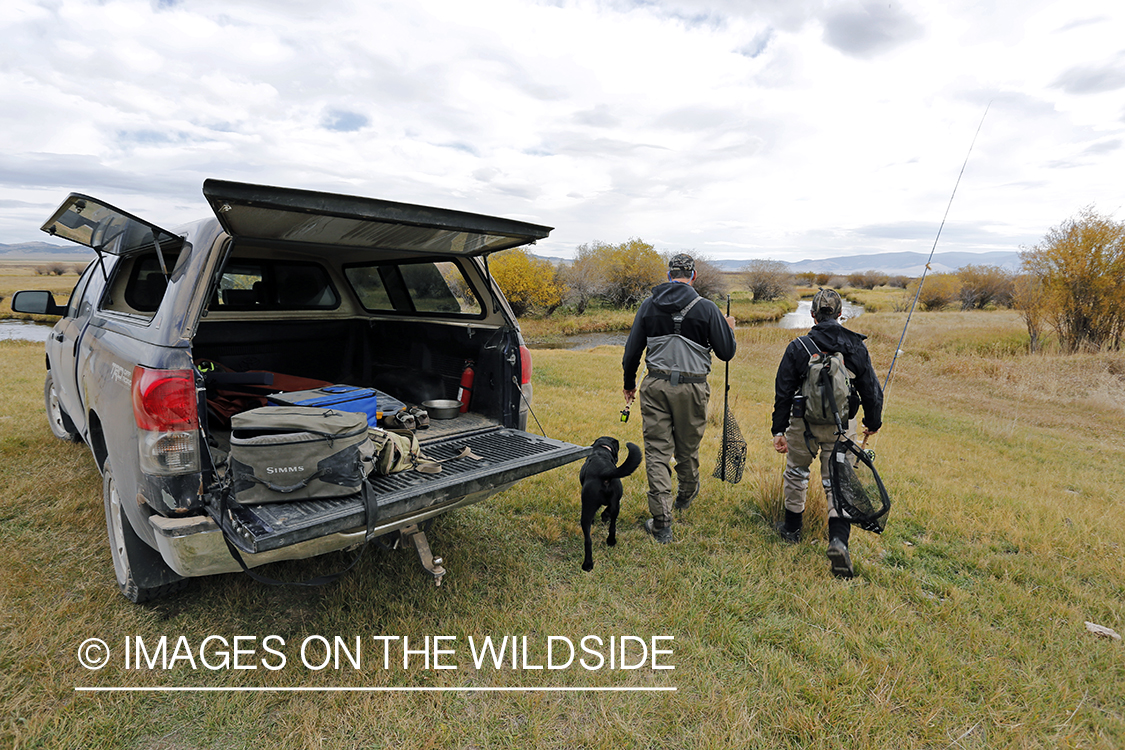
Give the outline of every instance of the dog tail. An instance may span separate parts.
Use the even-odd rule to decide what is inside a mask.
[[[640,466],[642,459],[642,450],[636,445],[630,442],[626,444],[628,454],[623,464],[617,468],[615,472],[607,476],[607,478],[621,478],[629,476]]]

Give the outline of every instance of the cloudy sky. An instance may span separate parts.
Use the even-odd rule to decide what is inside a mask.
[[[0,28],[0,244],[49,239],[37,229],[69,191],[92,194],[168,228],[208,213],[199,188],[207,177],[354,194],[505,216],[556,227],[535,252],[566,257],[581,243],[641,238],[662,250],[692,250],[715,259],[772,258],[786,260],[902,250],[928,252],[979,124],[979,132],[938,247],[939,251],[1019,250],[1086,206],[1125,219],[1125,5],[1118,0],[921,0],[917,1],[725,0],[151,0],[5,0]]]

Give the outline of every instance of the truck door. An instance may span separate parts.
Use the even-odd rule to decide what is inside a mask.
[[[55,389],[63,409],[70,418],[79,434],[86,435],[85,405],[81,402],[82,396],[77,386],[77,355],[80,342],[105,286],[102,264],[104,260],[96,260],[87,266],[73,290],[64,316],[54,327],[46,343],[46,349],[52,376],[56,385]]]

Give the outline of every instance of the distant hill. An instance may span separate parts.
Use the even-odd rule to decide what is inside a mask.
[[[917,252],[898,252],[893,253],[854,255],[786,262],[793,273],[808,272],[842,275],[872,271],[912,277],[921,276],[929,254]],[[930,273],[953,272],[968,265],[1000,267],[1012,272],[1017,272],[1021,266],[1018,252],[1000,252],[979,253],[961,252],[935,253],[930,264]],[[750,263],[751,259],[732,260],[728,259],[713,260],[712,263],[724,272],[737,272]],[[571,259],[535,255],[541,259],[546,260],[555,265],[568,264]]]
[[[0,244],[0,260],[28,260],[49,261],[53,260],[66,261],[91,260],[94,256],[93,251],[72,243],[68,243],[64,245],[41,242],[28,242],[13,244]]]
[[[871,271],[915,277],[921,275],[928,254],[917,252],[894,253],[842,256],[820,259],[808,259],[787,263],[793,273],[810,272],[844,275]],[[14,244],[0,244],[0,260],[76,261],[93,259],[93,251],[70,243],[64,245],[41,242],[27,242]],[[998,266],[1014,272],[1020,270],[1019,252],[989,252],[983,253],[947,252],[934,254],[930,269],[931,273],[951,272],[968,265]],[[711,261],[723,271],[732,272],[740,270],[749,263],[751,259],[733,260],[724,259]],[[556,264],[570,263],[569,259],[552,256],[535,256]]]
[[[922,275],[929,254],[917,252],[899,252],[893,253],[846,256],[833,258],[804,260],[788,264],[793,272],[837,273],[841,274],[856,273],[872,270],[894,275],[917,276]],[[968,265],[985,266],[996,266],[1014,272],[1020,269],[1019,251],[979,253],[959,252],[935,253],[930,264],[930,273],[953,272]]]
[[[921,276],[929,254],[917,252],[898,252],[894,253],[842,256],[820,259],[809,259],[787,263],[793,273],[808,272],[844,275],[872,270],[890,275]],[[983,253],[947,252],[935,253],[930,264],[930,273],[939,273],[955,271],[967,265],[996,266],[1015,272],[1020,268],[1019,252],[989,252]],[[736,271],[748,264],[750,260],[719,260],[713,262],[724,271]]]

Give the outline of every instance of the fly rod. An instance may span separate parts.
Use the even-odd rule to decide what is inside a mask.
[[[884,404],[898,356],[902,351],[902,347],[911,318],[917,304],[927,273],[930,269],[930,265],[955,196],[985,118],[991,105],[990,101],[979,123],[957,178],[941,222],[938,229],[929,255],[925,265],[901,335],[883,386]]]
[[[883,385],[884,406],[898,356],[903,352],[902,348],[911,319],[918,302],[922,288],[943,229],[949,214],[953,201],[986,116],[991,105],[990,101],[977,127],[952,191],[944,214],[922,273],[899,340]],[[868,443],[871,436],[865,434],[861,445],[861,449],[867,449],[870,455],[874,454],[873,449],[868,449]]]

